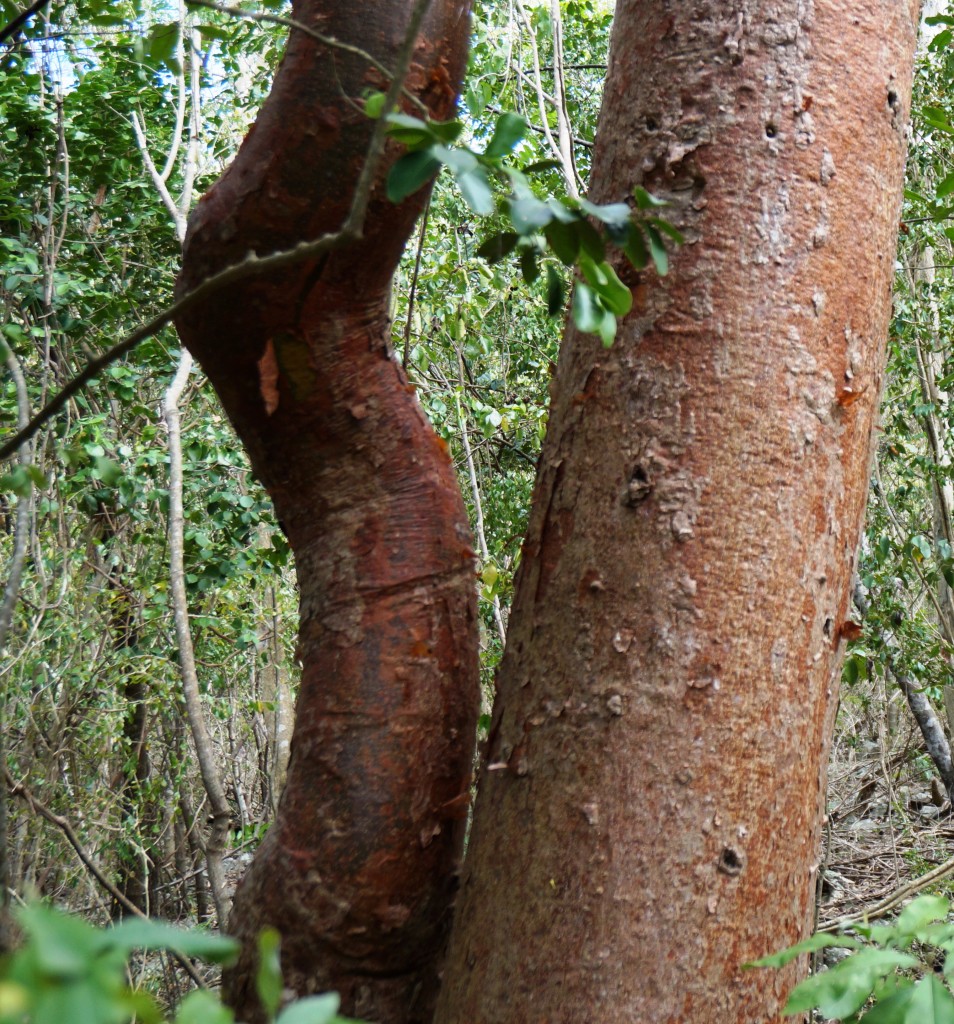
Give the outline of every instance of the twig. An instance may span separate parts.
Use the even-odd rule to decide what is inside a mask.
[[[205,719],[189,621],[184,562],[183,472],[179,401],[193,364],[191,354],[183,349],[176,375],[165,393],[161,412],[167,429],[170,463],[168,533],[169,537],[170,583],[186,716],[192,735],[202,781],[212,812],[212,823],[205,846],[209,882],[220,930],[225,927],[231,902],[225,894],[223,861],[228,839],[230,811],[215,755],[213,743]]]
[[[29,18],[38,13],[49,3],[49,0],[36,0],[30,6],[18,15],[0,30],[0,43],[4,42],[16,34]]]
[[[819,931],[829,931],[883,916],[925,888],[946,878],[954,873],[954,856],[924,875],[905,884],[883,899],[861,911],[843,917],[822,921],[819,925]]]
[[[409,367],[410,344],[411,328],[424,242],[429,219],[431,204],[431,197],[429,195],[422,218],[413,273],[410,287],[403,342],[402,366],[406,373]]]

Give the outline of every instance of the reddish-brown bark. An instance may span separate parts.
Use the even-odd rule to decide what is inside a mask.
[[[258,1019],[253,992],[255,934],[268,923],[282,931],[286,984],[300,993],[338,989],[348,1012],[383,1022],[427,1020],[464,831],[459,799],[469,786],[477,701],[476,619],[472,551],[465,511],[445,447],[434,434],[389,349],[388,293],[392,273],[427,190],[396,207],[386,201],[378,180],[360,243],[218,293],[177,322],[181,337],[208,374],[272,499],[295,554],[301,593],[301,686],[288,780],[277,819],[236,897],[230,928],[246,943],[240,964],[226,977],[226,995],[245,1021]],[[294,31],[271,94],[232,166],[199,205],[189,224],[180,294],[254,250],[261,255],[339,228],[347,215],[371,131],[356,102],[365,88],[387,86],[366,59],[322,46]],[[460,0],[435,0],[419,38],[407,83],[440,119],[451,115],[465,58],[468,5]],[[389,68],[405,34],[411,3],[405,0],[376,4],[297,0],[293,17],[325,34],[359,46]]]
[[[636,302],[611,351],[570,329],[561,355],[550,422],[519,579],[460,901],[437,1016],[441,1024],[567,1024],[586,1021],[674,1024],[764,1024],[777,1021],[795,972],[743,972],[743,963],[803,937],[809,927],[823,786],[853,562],[861,522],[888,320],[917,8],[916,0],[745,0],[619,0],[593,176],[595,201],[619,201],[640,183],[672,202],[666,213],[688,236],[669,277],[631,276]]]

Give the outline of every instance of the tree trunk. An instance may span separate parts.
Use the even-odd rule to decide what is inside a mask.
[[[395,264],[428,192],[424,189],[397,208],[386,201],[380,174],[359,243],[218,293],[178,323],[180,334],[212,381],[271,496],[295,554],[301,594],[301,686],[287,783],[277,819],[236,896],[230,929],[244,940],[243,958],[225,980],[226,995],[243,1020],[262,1020],[254,995],[254,939],[265,924],[281,930],[286,984],[299,993],[336,988],[343,995],[344,1012],[386,1022],[426,1020],[430,1014],[463,835],[478,700],[475,571],[466,514],[445,445],[436,438],[389,349],[388,293]],[[294,31],[270,96],[232,166],[199,205],[190,222],[179,289],[182,293],[253,250],[263,255],[338,230],[347,216],[372,127],[361,111],[361,93],[389,85],[369,60]],[[418,40],[406,85],[441,119],[451,115],[465,59],[467,11],[461,0],[434,0]],[[298,0],[292,16],[317,31],[368,51],[386,68],[392,67],[406,32],[412,4],[405,0],[376,3]]]
[[[796,972],[742,972],[744,962],[802,938],[809,929],[825,771],[883,367],[918,5],[916,1],[753,0],[733,6],[711,0],[619,0],[590,198],[618,202],[638,183],[671,202],[664,214],[687,235],[668,278],[630,274],[636,304],[611,350],[570,328],[557,372],[552,410],[519,577],[456,923],[437,1016],[441,1024],[531,1024],[579,1021],[732,1024],[777,1021]]]

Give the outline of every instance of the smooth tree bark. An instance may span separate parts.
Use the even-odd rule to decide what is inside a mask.
[[[466,821],[478,698],[474,561],[466,514],[445,444],[435,436],[389,346],[388,297],[393,271],[428,189],[396,207],[384,198],[383,175],[402,149],[394,144],[385,156],[358,242],[220,292],[176,323],[183,341],[208,374],[274,503],[295,555],[300,589],[300,689],[288,776],[278,815],[235,899],[230,929],[244,941],[243,957],[225,979],[225,994],[244,1021],[264,1020],[254,994],[256,934],[268,924],[281,930],[285,984],[297,994],[334,989],[342,993],[344,1012],[384,1023],[429,1019]],[[374,3],[296,0],[294,20],[353,49],[324,45],[304,31],[294,29],[270,96],[232,166],[199,204],[189,223],[179,294],[254,251],[262,255],[341,229],[366,157],[372,123],[362,114],[362,93],[390,85],[379,68],[394,68],[415,5],[407,0]],[[406,85],[439,120],[452,115],[466,54],[467,4],[459,0],[433,0],[414,47]]]
[[[639,184],[670,202],[663,214],[687,235],[669,276],[630,275],[636,305],[609,351],[571,328],[565,340],[521,567],[437,1020],[442,1024],[529,1024],[583,1021],[730,1024],[777,1022],[797,971],[743,971],[743,963],[805,937],[810,925],[826,764],[845,636],[851,635],[849,589],[862,519],[888,324],[918,4],[915,0],[744,0],[619,0],[594,165],[591,199],[620,202]]]

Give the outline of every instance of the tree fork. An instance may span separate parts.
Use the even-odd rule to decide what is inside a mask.
[[[400,147],[388,146],[357,241],[324,255],[221,290],[176,320],[181,337],[209,376],[271,497],[295,555],[301,594],[299,655],[302,677],[288,778],[277,819],[238,892],[229,928],[244,941],[241,960],[225,979],[226,997],[245,1020],[262,1019],[254,994],[255,936],[267,924],[280,929],[286,984],[300,994],[332,988],[342,993],[344,1012],[386,1023],[429,1020],[462,841],[478,701],[476,611],[472,548],[465,510],[445,445],[435,436],[389,347],[388,296],[393,271],[428,190],[395,207],[383,195],[384,173]],[[326,47],[302,31],[293,31],[273,89],[233,164],[198,206],[189,224],[179,295],[252,252],[268,253],[339,230],[348,219],[372,131],[359,102],[363,90],[388,88],[379,71],[358,53]],[[457,0],[434,0],[415,42],[405,86],[438,118],[451,116],[466,56],[467,5]],[[408,0],[369,4],[298,0],[294,20],[373,54],[380,65],[396,68],[413,9]]]

